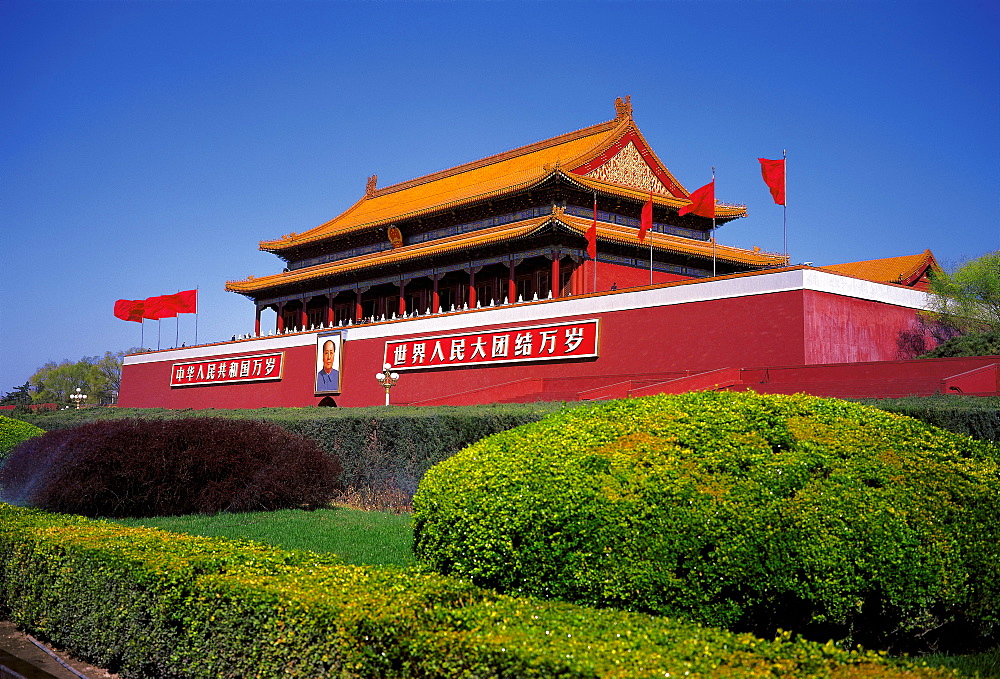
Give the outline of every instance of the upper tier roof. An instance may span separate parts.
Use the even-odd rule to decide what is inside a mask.
[[[391,223],[513,193],[540,184],[556,173],[570,177],[585,188],[607,194],[640,199],[648,197],[651,188],[657,204],[678,208],[690,203],[689,194],[652,151],[633,121],[630,103],[619,99],[616,103],[617,115],[615,119],[422,177],[383,188],[376,188],[375,177],[370,178],[366,195],[339,216],[311,230],[260,243],[261,250],[278,251],[372,227]],[[718,216],[727,220],[745,216],[745,207],[720,204],[717,209]],[[636,178],[630,184],[613,180],[622,177]]]
[[[928,248],[921,254],[894,257],[824,266],[819,268],[836,273],[875,282],[896,284],[914,287],[926,288],[926,276],[929,271],[940,271],[940,266]]]
[[[591,220],[568,215],[561,208],[554,208],[552,214],[429,242],[407,245],[385,252],[370,253],[346,259],[267,276],[228,281],[226,285],[227,290],[244,294],[252,294],[279,286],[318,280],[325,277],[357,273],[400,262],[412,261],[436,255],[467,250],[485,245],[516,240],[531,235],[552,224],[560,226],[582,237],[591,225]],[[779,254],[760,251],[758,247],[750,250],[649,231],[647,244],[657,251],[679,252],[707,259],[714,257],[722,261],[757,267],[780,266],[787,265],[787,258]],[[598,221],[597,226],[598,241],[631,244],[636,242],[636,229]]]

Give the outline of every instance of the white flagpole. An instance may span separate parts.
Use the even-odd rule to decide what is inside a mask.
[[[714,203],[715,187],[714,183],[715,181],[715,166],[712,166],[713,199],[713,203],[712,208],[713,212],[712,229],[712,239],[713,261],[713,277],[717,276],[716,269],[716,241],[715,237],[716,225],[716,208]]]
[[[595,233],[594,237],[595,241],[595,256],[593,262],[593,287],[592,292],[596,294],[597,276],[597,256],[596,245],[597,241],[596,232],[597,197],[596,191],[595,191],[593,195],[594,199],[593,210]]]
[[[787,157],[787,150],[783,150],[783,187],[784,191],[783,210],[783,253],[785,257],[787,266],[789,262],[787,243]]]
[[[195,318],[195,345],[199,344],[198,343],[198,318],[199,308],[198,293],[199,289],[196,285],[196,294],[195,303],[196,307]]]

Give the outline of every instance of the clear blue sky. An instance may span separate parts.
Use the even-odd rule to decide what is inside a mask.
[[[793,262],[834,263],[931,251],[947,266],[1000,247],[1000,6],[995,1],[633,2],[50,2],[1,0],[0,16],[0,393],[24,382],[41,364],[138,346],[140,326],[112,316],[113,301],[200,288],[199,341],[218,341],[253,328],[252,302],[222,289],[226,280],[279,272],[282,261],[257,249],[258,241],[313,227],[338,214],[359,198],[371,173],[383,186],[610,119],[615,96],[632,95],[636,121],[663,162],[690,191],[707,182],[715,164],[719,200],[748,204],[750,216],[720,229],[722,243],[781,251],[781,208],[772,204],[755,159],[788,153],[789,247]],[[180,317],[180,342],[194,342],[194,317]],[[173,345],[174,320],[163,321],[162,345]],[[155,323],[146,323],[146,345],[156,346]]]

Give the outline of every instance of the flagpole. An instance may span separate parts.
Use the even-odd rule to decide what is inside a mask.
[[[160,332],[161,328],[160,319],[156,319],[158,324],[158,330],[157,334],[158,336],[157,349],[160,350],[161,343],[160,342]]]
[[[144,343],[144,319],[140,318],[141,335],[140,336],[140,347],[144,348],[145,350]]]
[[[715,237],[716,225],[716,208],[714,202],[714,196],[718,192],[714,189],[718,188],[714,185],[715,179],[715,166],[712,166],[713,199],[712,212],[713,212],[712,229],[712,240],[713,262],[713,277],[717,276],[716,269],[716,241]]]
[[[652,207],[653,193],[651,188],[650,191],[650,201],[651,205],[650,214],[650,233],[648,234],[650,241],[649,245],[650,247],[650,285],[654,284],[653,283],[653,238],[652,234],[653,230]]]
[[[783,253],[786,260],[786,267],[789,262],[787,243],[787,161],[786,163],[787,150],[783,149],[783,189],[784,193],[783,208]]]
[[[199,309],[198,300],[198,292],[199,288],[197,285],[196,287],[195,304],[196,308],[195,315],[195,345],[199,344],[198,343],[198,307]]]
[[[597,195],[595,190],[593,196],[594,198],[593,209],[595,229],[594,240],[594,253],[595,255],[593,261],[593,287],[592,292],[596,293],[597,277],[597,257],[596,244],[597,240],[596,235],[596,226],[597,204]]]

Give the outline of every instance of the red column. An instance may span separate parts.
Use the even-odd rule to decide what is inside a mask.
[[[256,338],[260,336],[260,329],[262,306],[257,305],[255,309],[255,330],[254,334]]]
[[[550,287],[551,289],[551,296],[554,300],[560,297],[560,287],[559,283],[560,271],[560,257],[559,253],[554,253],[552,262]]]
[[[332,326],[334,322],[334,299],[336,295],[333,293],[329,293],[327,297],[326,319],[325,324],[328,326]]]
[[[301,301],[300,322],[299,325],[301,330],[306,330],[308,326],[307,299],[303,298]]]
[[[399,292],[398,315],[403,317],[406,313],[405,290],[405,285],[403,281],[400,281],[399,286]]]
[[[355,304],[355,322],[361,322],[362,318],[363,309],[361,299],[362,295],[361,291],[356,289],[355,291],[356,295]]]
[[[469,284],[468,305],[470,309],[474,309],[476,305],[475,270],[470,269],[469,275],[470,277]]]
[[[285,302],[280,302],[277,306],[277,311],[276,332],[281,334],[285,330],[283,310],[284,310]]]
[[[511,303],[515,303],[517,298],[517,292],[515,276],[515,265],[512,260],[509,265],[508,295],[508,301]]]
[[[435,273],[433,277],[433,286],[431,311],[434,315],[440,313],[439,279],[439,275]]]

